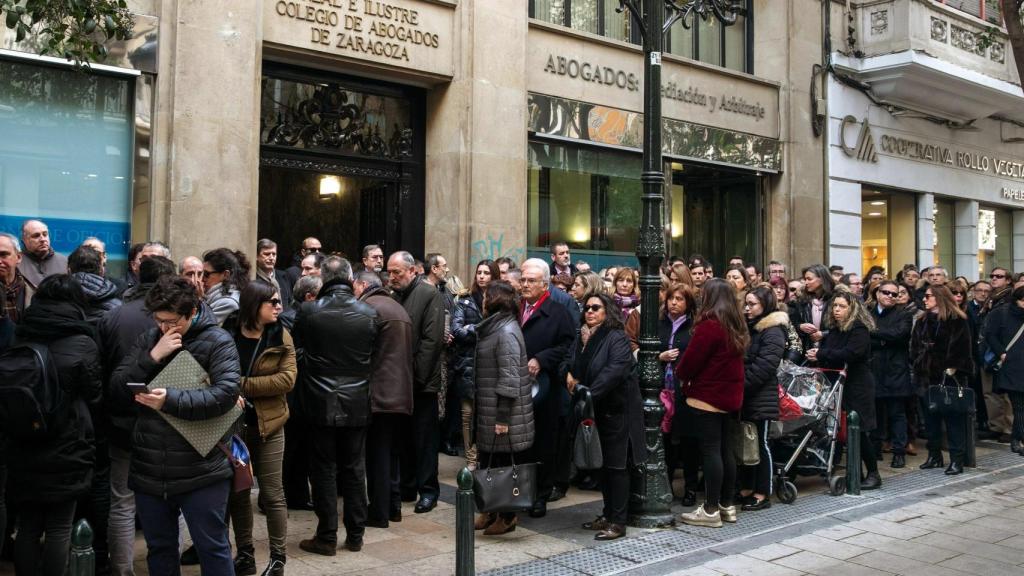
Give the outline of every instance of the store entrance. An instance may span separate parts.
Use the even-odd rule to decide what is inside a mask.
[[[865,274],[873,267],[878,266],[883,267],[886,275],[891,279],[904,264],[916,262],[916,204],[914,195],[866,189],[862,192],[861,247],[862,262],[860,274]]]
[[[303,239],[312,235],[320,240],[326,253],[336,253],[358,263],[363,245],[378,244],[388,253],[402,248],[422,257],[424,237],[423,148],[423,97],[420,89],[382,84],[266,63],[262,80],[260,173],[257,235],[279,243],[279,264],[287,267],[289,255],[300,248]]]
[[[688,258],[693,255],[700,254],[717,266],[724,267],[730,257],[739,256],[748,262],[760,262],[761,252],[762,225],[759,216],[759,180],[756,175],[716,168],[672,163],[670,192],[666,206],[671,224],[670,255]]]

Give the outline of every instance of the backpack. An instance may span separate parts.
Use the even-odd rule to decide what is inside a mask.
[[[14,438],[30,439],[43,437],[53,430],[56,415],[63,399],[57,371],[46,346],[40,344],[24,342],[13,346],[0,354],[0,431]]]

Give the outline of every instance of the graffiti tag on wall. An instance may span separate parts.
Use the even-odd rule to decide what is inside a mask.
[[[506,245],[503,233],[495,237],[491,234],[487,234],[486,239],[482,239],[474,241],[471,246],[471,260],[470,265],[472,266],[481,260],[488,259],[495,260],[502,257],[507,257],[512,259],[518,264],[526,259],[526,252],[525,247]]]

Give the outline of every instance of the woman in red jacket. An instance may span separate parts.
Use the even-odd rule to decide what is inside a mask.
[[[749,334],[732,285],[722,279],[710,279],[704,284],[701,307],[691,340],[674,371],[676,378],[680,381],[688,406],[692,408],[695,429],[700,440],[705,483],[705,503],[691,512],[682,514],[680,519],[684,524],[713,527],[721,527],[723,521],[736,522],[736,508],[733,503],[735,493],[736,465],[727,434],[728,419],[742,407],[744,380],[744,354],[749,341]]]

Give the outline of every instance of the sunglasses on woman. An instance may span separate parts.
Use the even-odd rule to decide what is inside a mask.
[[[282,304],[282,301],[278,298],[272,298],[266,301],[269,304],[274,307],[278,306]]]
[[[601,310],[605,307],[603,305],[595,304],[593,305],[587,305],[583,307],[583,308],[585,312],[596,312]]]

